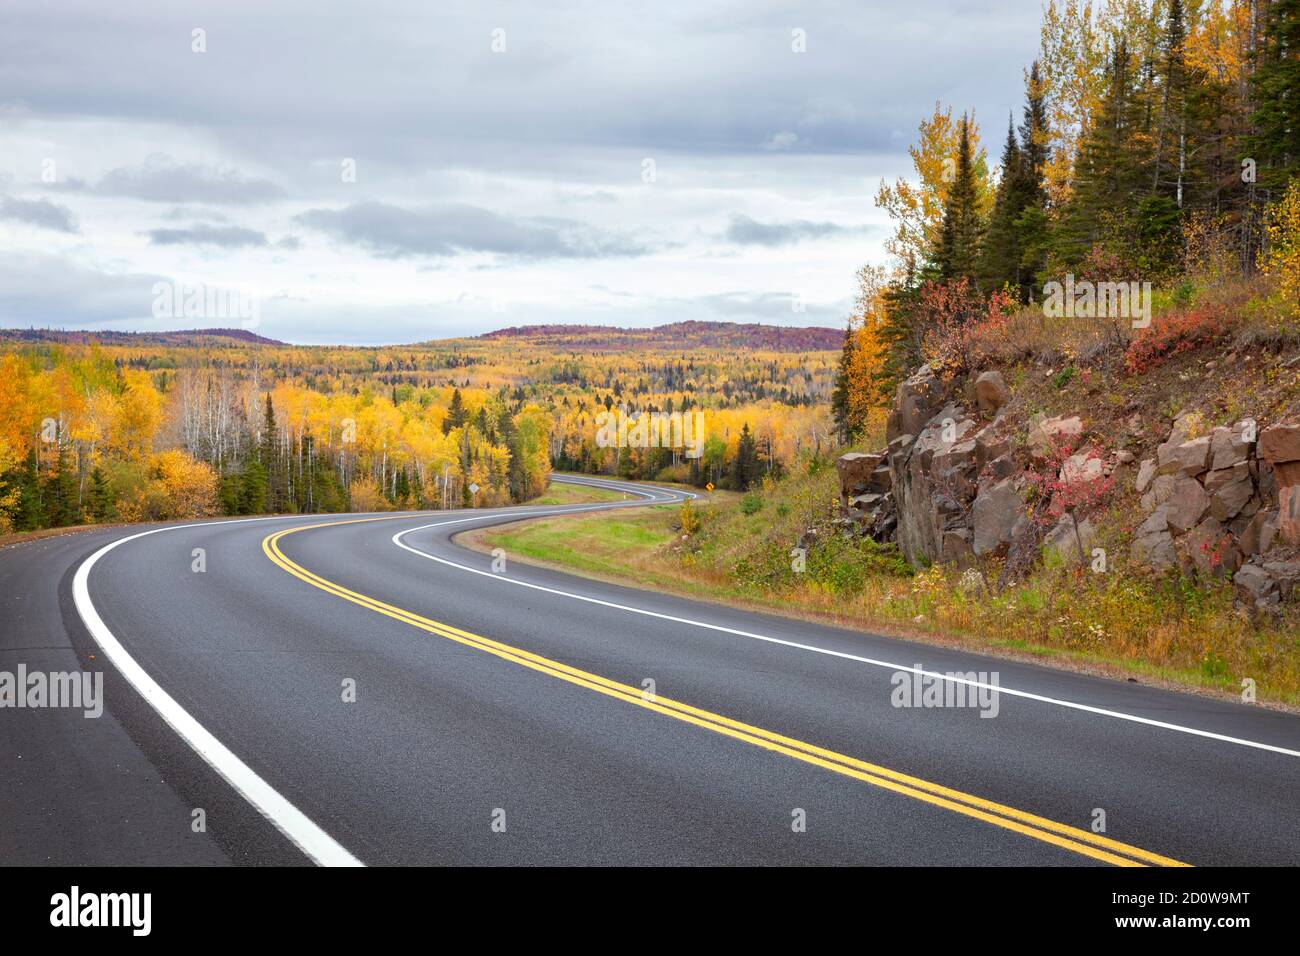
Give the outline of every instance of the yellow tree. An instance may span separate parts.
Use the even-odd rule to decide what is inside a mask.
[[[111,440],[115,449],[123,458],[137,460],[145,457],[150,452],[162,415],[162,398],[146,372],[132,370],[125,373],[126,385],[118,402],[111,432]]]
[[[960,130],[950,108],[936,102],[933,114],[920,122],[918,142],[909,148],[916,180],[897,179],[892,186],[882,181],[875,200],[877,207],[884,209],[895,222],[895,234],[885,242],[886,250],[907,267],[919,265],[938,244],[944,205],[949,187],[955,177]],[[983,217],[991,211],[995,194],[988,167],[986,152],[979,142],[979,128],[972,118],[970,125],[971,146],[977,191],[977,207]]]

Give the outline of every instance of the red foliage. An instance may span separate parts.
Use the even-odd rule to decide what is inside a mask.
[[[1030,469],[1025,473],[1033,495],[1034,505],[1031,517],[1041,526],[1045,528],[1054,524],[1067,514],[1073,516],[1090,511],[1099,506],[1114,487],[1115,478],[1102,474],[1094,478],[1062,477],[1063,465],[1075,453],[1071,444],[1064,442],[1054,445],[1041,469]],[[1089,446],[1083,453],[1085,462],[1104,460],[1104,456],[1096,446]]]
[[[969,279],[964,277],[944,283],[927,282],[921,291],[920,319],[925,330],[925,354],[929,360],[938,364],[941,371],[949,375],[966,372],[978,366],[987,347],[1005,336],[1015,299],[1005,291],[993,292],[986,301],[974,288]]]
[[[1196,306],[1189,309],[1173,313],[1154,319],[1149,327],[1139,331],[1130,344],[1125,354],[1125,369],[1130,374],[1143,374],[1157,367],[1176,355],[1208,345],[1222,338],[1228,331],[1226,316],[1221,310],[1207,306]]]

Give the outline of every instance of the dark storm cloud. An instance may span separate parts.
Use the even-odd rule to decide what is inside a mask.
[[[25,223],[65,233],[78,233],[78,228],[72,212],[67,208],[44,199],[32,200],[25,200],[12,197],[0,197],[0,219]]]
[[[852,231],[833,222],[815,222],[804,220],[764,223],[744,215],[732,215],[725,237],[730,242],[743,245],[780,246],[808,239],[819,239]]]
[[[643,255],[650,250],[646,245],[626,237],[597,230],[575,221],[548,217],[511,218],[483,208],[460,204],[446,204],[410,209],[375,201],[356,203],[338,210],[310,209],[295,218],[300,223],[367,250],[381,258],[399,258],[409,256],[451,256],[460,253],[489,253],[528,259],[555,258],[602,258]]]
[[[233,226],[215,226],[201,224],[187,229],[173,228],[156,229],[148,231],[151,242],[156,245],[185,245],[208,246],[225,248],[260,247],[267,245],[267,236],[259,231]]]

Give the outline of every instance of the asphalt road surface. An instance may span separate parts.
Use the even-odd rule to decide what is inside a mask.
[[[1296,865],[1300,856],[1300,718],[1268,710],[603,584],[467,550],[451,542],[455,533],[531,515],[609,508],[584,505],[370,516],[322,515],[114,529],[29,542],[0,550],[0,670],[103,672],[105,712],[96,719],[70,708],[0,708],[0,862],[7,864],[533,864]],[[678,500],[680,492],[584,478],[629,492],[618,508]]]

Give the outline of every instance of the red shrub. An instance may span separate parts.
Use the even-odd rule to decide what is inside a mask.
[[[1222,338],[1228,331],[1227,315],[1219,309],[1204,304],[1169,314],[1154,319],[1149,327],[1140,330],[1128,347],[1125,357],[1125,368],[1129,374],[1144,374],[1176,355],[1208,345]]]

